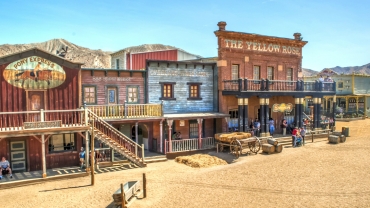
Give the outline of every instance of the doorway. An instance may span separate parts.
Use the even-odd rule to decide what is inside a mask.
[[[13,172],[21,172],[26,171],[26,141],[24,140],[20,140],[16,141],[11,141],[10,144],[10,161],[11,167]]]

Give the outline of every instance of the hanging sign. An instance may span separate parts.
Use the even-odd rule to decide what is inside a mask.
[[[283,103],[279,104],[274,104],[272,108],[273,112],[291,112],[293,108],[293,105],[290,103]]]
[[[64,83],[66,76],[65,72],[61,66],[44,58],[36,56],[31,56],[11,63],[6,67],[3,73],[3,76],[6,81],[13,86],[25,89],[47,89],[54,88]]]

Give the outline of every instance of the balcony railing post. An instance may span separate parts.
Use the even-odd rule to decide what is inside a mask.
[[[319,91],[322,91],[323,89],[323,82],[319,81]]]
[[[298,79],[296,82],[296,91],[299,91],[300,87],[300,85],[299,87],[300,81]]]
[[[248,89],[248,80],[246,77],[244,80],[244,91],[247,91]]]
[[[44,122],[45,120],[44,113],[44,109],[40,109],[40,118],[41,122]]]
[[[319,91],[319,86],[318,88],[319,84],[319,83],[316,79],[314,86],[314,91]]]
[[[335,93],[336,91],[336,82],[335,81],[331,84],[333,84],[333,87],[332,88]]]
[[[88,109],[86,103],[86,101],[84,101],[84,106],[83,104],[84,109],[84,113],[85,123],[84,121],[86,127],[87,125],[88,127],[89,122],[88,119],[89,121],[88,114]]]
[[[162,101],[161,99],[161,117],[165,116],[164,115],[163,107],[164,103],[163,99]]]
[[[270,81],[269,79],[266,79],[266,88],[265,86],[266,91],[269,91]]]
[[[243,85],[242,80],[240,77],[238,80],[238,91],[241,92],[242,90],[242,83]]]
[[[260,90],[263,91],[264,91],[265,87],[264,86],[264,81],[265,83],[264,79],[261,79]]]
[[[127,102],[125,99],[124,104],[124,118],[127,118]]]
[[[300,80],[300,91],[304,91],[304,81],[302,80]]]

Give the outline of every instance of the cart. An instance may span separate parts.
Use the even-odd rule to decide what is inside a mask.
[[[254,136],[253,136],[249,133],[237,132],[239,133],[226,133],[216,134],[215,137],[216,141],[217,152],[220,151],[222,152],[225,148],[225,147],[229,147],[230,149],[230,153],[232,153],[237,159],[242,154],[245,149],[249,149],[250,150],[246,152],[247,154],[251,152],[257,154],[261,148],[261,142],[259,138]]]

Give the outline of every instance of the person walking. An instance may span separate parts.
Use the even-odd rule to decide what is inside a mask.
[[[269,127],[270,135],[273,136],[275,129],[274,125],[274,121],[273,118],[269,118]]]
[[[300,134],[302,138],[302,143],[304,147],[305,144],[305,138],[306,130],[305,129],[301,127],[300,130]]]
[[[282,122],[281,127],[283,131],[283,136],[285,136],[286,135],[287,123],[286,119],[283,119]]]
[[[85,160],[85,151],[83,147],[81,147],[81,150],[79,154],[80,161],[80,165],[81,167],[79,168],[83,169],[84,164]]]

